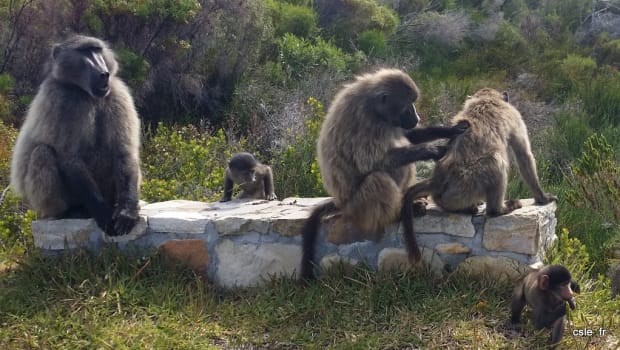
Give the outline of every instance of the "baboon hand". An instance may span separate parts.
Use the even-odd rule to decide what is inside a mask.
[[[277,195],[275,193],[271,193],[267,195],[267,200],[271,201],[273,200],[277,200]]]
[[[470,123],[467,121],[464,120],[460,121],[455,125],[452,128],[453,134],[454,132],[453,136],[457,136],[463,133],[470,127]]]
[[[428,155],[427,159],[438,160],[442,158],[446,153],[448,149],[448,147],[444,145],[427,145],[426,149],[425,149],[428,154]]]
[[[115,211],[112,217],[113,225],[112,229],[107,232],[109,236],[118,236],[128,234],[138,221],[138,211],[137,207],[133,208],[126,206],[118,206]]]
[[[537,198],[536,200],[536,204],[540,204],[542,205],[547,204],[553,201],[556,201],[557,203],[557,197],[554,195],[549,193],[545,193],[542,197],[543,198]]]
[[[219,201],[222,202],[227,202],[231,200],[231,197],[229,196],[225,196]]]

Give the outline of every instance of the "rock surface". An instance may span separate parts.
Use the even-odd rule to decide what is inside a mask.
[[[158,248],[174,260],[187,265],[199,275],[220,286],[227,288],[256,286],[275,276],[297,277],[301,255],[301,228],[314,206],[323,202],[327,198],[288,198],[281,201],[268,201],[260,200],[207,203],[179,200],[141,205],[141,221],[129,235],[120,237],[106,237],[92,219],[74,220],[41,220],[33,222],[33,234],[36,246],[46,251],[57,251],[83,248],[96,250],[105,245],[116,245],[121,249],[129,246],[147,249]],[[462,269],[471,273],[480,273],[493,278],[507,277],[511,279],[518,277],[528,265],[540,262],[546,250],[555,239],[555,202],[542,206],[533,205],[533,200],[522,200],[523,208],[504,216],[488,218],[483,215],[470,215],[446,213],[432,204],[428,207],[426,216],[414,219],[414,227],[419,244],[423,251],[423,260],[434,272],[441,273]],[[316,260],[323,269],[336,264],[355,265],[363,262],[376,269],[410,268],[402,242],[402,225],[395,223],[387,228],[379,241],[359,241],[346,244],[326,243],[326,224],[321,229],[316,248]]]

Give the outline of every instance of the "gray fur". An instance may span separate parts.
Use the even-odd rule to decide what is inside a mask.
[[[272,170],[270,166],[260,163],[252,154],[245,152],[240,152],[233,155],[225,171],[224,186],[224,194],[220,202],[230,201],[232,198],[233,186],[235,183],[240,187],[241,191],[236,198],[241,199],[251,198],[256,199],[276,200],[277,197],[274,191],[273,176]]]
[[[462,109],[452,120],[452,124],[465,123],[469,124],[469,130],[452,140],[446,155],[437,164],[431,178],[428,182],[417,185],[413,198],[430,194],[435,202],[447,211],[475,213],[479,203],[486,201],[487,214],[492,216],[506,214],[522,206],[518,200],[504,201],[510,165],[509,152],[513,152],[520,174],[532,192],[537,204],[546,204],[557,199],[553,195],[543,192],[537,173],[535,160],[531,150],[527,130],[520,113],[509,103],[505,101],[507,95],[489,88],[483,88],[468,98]]]
[[[324,187],[333,199],[315,208],[302,229],[303,243],[303,255],[301,265],[301,277],[306,280],[313,278],[312,263],[314,256],[314,247],[321,218],[338,210],[342,214],[331,226],[328,233],[328,241],[340,244],[363,239],[380,240],[386,226],[398,220],[403,190],[415,182],[415,161],[441,158],[447,147],[421,143],[439,138],[450,138],[463,132],[462,127],[446,127],[414,128],[420,120],[414,105],[419,96],[419,91],[412,79],[404,72],[394,69],[382,69],[377,72],[360,76],[352,83],[344,86],[335,96],[322,125],[318,141],[318,160]],[[419,256],[417,245],[414,238],[406,243]]]
[[[137,219],[139,186],[141,175],[139,166],[140,124],[133,100],[127,87],[116,75],[117,64],[113,53],[104,42],[97,38],[75,35],[54,47],[47,69],[47,75],[30,106],[16,143],[11,165],[11,185],[42,218],[61,218],[69,216],[94,216],[99,225],[110,234],[123,234],[129,231]]]

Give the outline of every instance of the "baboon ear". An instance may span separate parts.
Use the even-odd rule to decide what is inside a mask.
[[[545,274],[541,274],[539,277],[538,281],[538,285],[540,289],[545,290],[547,290],[549,286],[549,276]]]

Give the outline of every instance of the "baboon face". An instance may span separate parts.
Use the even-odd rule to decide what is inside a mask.
[[[258,161],[249,153],[239,153],[232,158],[229,164],[229,168],[231,177],[234,182],[238,184],[252,183],[256,181],[256,166],[258,165]]]
[[[375,103],[375,111],[380,120],[388,122],[393,126],[405,129],[411,129],[415,127],[420,120],[414,103],[418,95],[414,87],[404,84],[394,84],[380,93]]]
[[[112,55],[103,42],[94,38],[88,38],[88,40],[69,40],[66,42],[55,46],[52,53],[53,67],[52,73],[55,79],[67,84],[71,84],[79,87],[93,97],[104,97],[108,95],[110,90],[109,83],[110,74],[113,74],[115,65]],[[76,38],[85,38],[80,36],[76,36]]]

